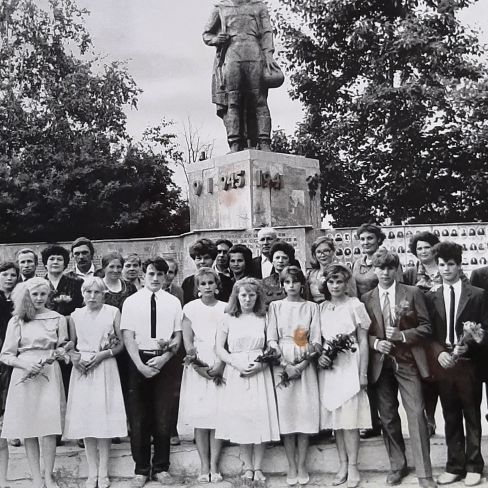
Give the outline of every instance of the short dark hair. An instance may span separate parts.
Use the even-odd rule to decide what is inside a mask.
[[[441,258],[446,262],[452,259],[459,265],[462,263],[462,257],[463,247],[456,243],[449,241],[440,242],[434,246],[433,251],[436,262],[438,262],[438,259]]]
[[[74,240],[70,249],[72,254],[74,248],[79,247],[83,245],[86,245],[89,249],[92,255],[92,257],[95,253],[94,247],[92,243],[88,238],[84,237],[80,237]]]
[[[0,262],[0,272],[2,272],[6,271],[10,269],[14,269],[16,272],[17,278],[19,277],[20,273],[20,271],[18,265],[14,262],[10,261]]]
[[[45,267],[49,257],[53,255],[63,256],[64,266],[65,270],[69,264],[70,258],[70,252],[65,248],[57,244],[52,244],[42,250],[41,251],[41,258]]]
[[[31,248],[23,248],[19,250],[18,250],[15,255],[17,261],[19,257],[19,255],[23,254],[32,253],[34,256],[34,260],[36,267],[38,264],[38,257],[36,252]]]
[[[286,254],[289,258],[290,264],[295,260],[295,251],[294,247],[290,244],[284,241],[276,241],[272,246],[269,253],[269,258],[271,262],[272,260],[274,255],[277,251],[281,251]]]
[[[312,268],[318,269],[320,266],[315,256],[316,250],[321,244],[327,244],[330,248],[333,253],[335,252],[335,245],[334,241],[331,237],[325,236],[320,236],[312,243],[311,248],[311,256],[312,254],[311,264]]]
[[[386,238],[386,236],[383,232],[379,226],[373,223],[363,223],[357,230],[356,232],[358,237],[364,232],[368,232],[373,234],[377,237],[379,246],[383,243]]]
[[[296,281],[305,286],[306,280],[305,276],[302,271],[298,266],[292,265],[284,268],[280,274],[280,283],[283,284],[286,279],[290,277],[294,281]]]
[[[122,255],[122,254],[117,251],[112,251],[103,255],[101,260],[102,268],[104,269],[109,265],[111,261],[116,259],[120,261],[121,265],[123,266],[125,261]]]
[[[428,231],[424,231],[414,235],[411,239],[409,245],[410,252],[416,256],[417,254],[416,248],[418,241],[428,242],[432,246],[434,246],[440,242],[438,237],[432,233]]]
[[[242,244],[235,244],[228,250],[228,255],[236,253],[239,253],[243,255],[245,262],[245,268],[244,275],[248,275],[252,271],[253,263],[252,251],[246,246]]]
[[[158,256],[153,256],[155,257],[150,257],[143,262],[142,267],[143,272],[146,273],[148,267],[151,265],[158,271],[162,272],[167,273],[168,269],[168,265],[167,263],[162,257]]]
[[[397,269],[400,263],[399,256],[395,252],[389,251],[384,248],[382,248],[375,252],[372,258],[372,263],[373,267],[383,269],[388,268],[392,268]]]
[[[224,244],[227,245],[230,249],[233,245],[234,244],[230,241],[226,239],[218,239],[215,243],[215,245],[216,247],[221,244]]]
[[[208,239],[203,238],[196,241],[189,249],[189,253],[192,259],[195,260],[196,256],[202,256],[208,254],[214,259],[216,258],[218,252],[216,246],[214,242]]]
[[[170,257],[165,259],[167,263],[167,264],[172,263],[175,265],[175,276],[177,275],[179,268],[178,261],[177,263],[176,259]],[[169,271],[169,266],[168,269]]]

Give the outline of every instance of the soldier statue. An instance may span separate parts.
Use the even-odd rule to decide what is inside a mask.
[[[203,34],[203,39],[206,44],[217,48],[212,79],[212,101],[217,107],[217,115],[223,119],[231,152],[235,152],[247,148],[254,148],[270,151],[271,118],[267,103],[268,89],[282,85],[284,79],[283,74],[273,57],[274,49],[272,29],[268,9],[261,0],[220,0],[215,5]]]

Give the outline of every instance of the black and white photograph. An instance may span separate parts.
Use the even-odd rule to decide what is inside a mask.
[[[418,487],[422,488],[488,486],[484,458],[488,453],[488,1],[479,0],[0,0],[0,488],[181,488]]]

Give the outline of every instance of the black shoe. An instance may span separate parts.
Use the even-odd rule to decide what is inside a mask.
[[[61,439],[61,435],[57,435],[56,438],[56,446],[58,447],[63,445],[64,443]]]
[[[21,442],[20,439],[16,438],[9,440],[10,445],[14,447],[19,447],[21,446]]]
[[[82,439],[78,439],[77,442],[78,447],[83,449],[85,447],[84,440]]]
[[[111,443],[114,444],[121,444],[121,440],[120,437],[114,437],[116,438],[112,438]]]
[[[381,436],[381,429],[361,429],[360,432],[360,437],[363,439],[367,439]]]
[[[405,478],[408,474],[408,468],[406,467],[400,470],[390,471],[387,476],[386,481],[387,485],[388,485],[392,486],[400,484],[403,478]]]

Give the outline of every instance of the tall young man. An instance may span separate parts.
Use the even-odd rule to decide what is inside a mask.
[[[480,448],[481,440],[481,419],[480,408],[482,393],[480,370],[481,361],[485,353],[485,345],[472,342],[463,345],[459,342],[463,334],[463,324],[469,321],[481,324],[486,330],[487,322],[487,298],[484,290],[474,287],[461,279],[462,271],[462,246],[452,242],[441,242],[433,248],[443,284],[427,293],[433,328],[433,343],[431,348],[440,397],[445,423],[445,430],[447,449],[447,459],[445,472],[438,477],[438,484],[443,485],[455,482],[465,477],[465,486],[474,486],[480,483],[484,464]],[[460,356],[457,361],[452,355],[453,352]]]
[[[421,289],[399,283],[395,280],[399,263],[398,255],[385,250],[379,250],[372,256],[372,264],[379,281],[377,287],[363,295],[361,299],[365,304],[372,321],[369,331],[370,356],[368,378],[376,397],[382,426],[384,440],[391,467],[386,480],[387,485],[398,485],[408,473],[404,442],[398,410],[399,405],[397,399],[399,390],[407,416],[412,451],[419,485],[431,488],[436,486],[432,476],[428,430],[424,412],[424,403],[422,395],[421,377],[429,377],[429,371],[424,346],[432,335],[426,304]]]

